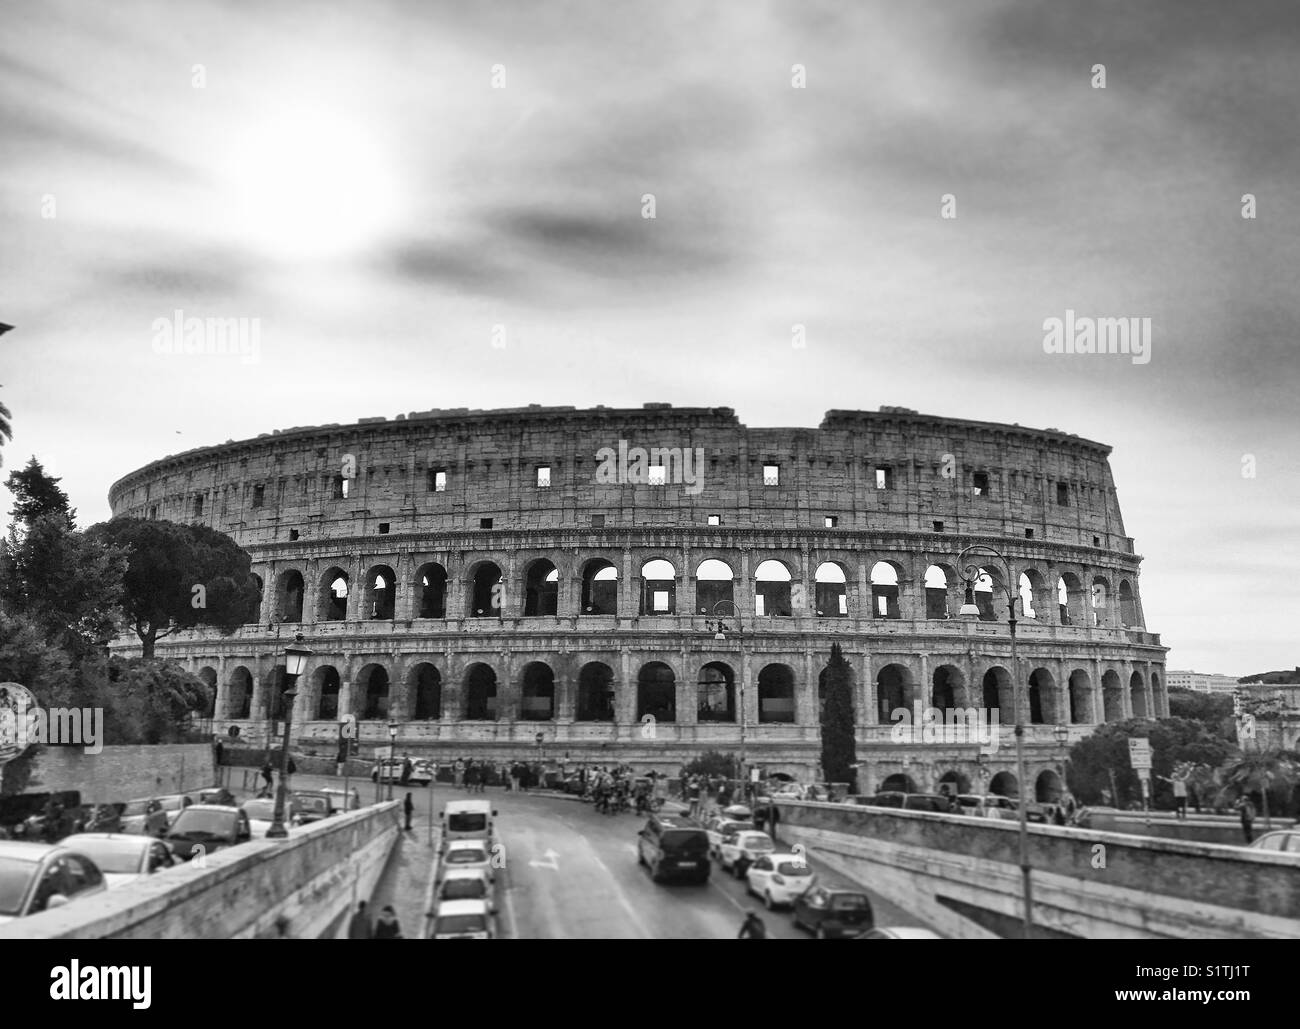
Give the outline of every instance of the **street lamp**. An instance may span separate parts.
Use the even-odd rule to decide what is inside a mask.
[[[388,785],[387,798],[390,802],[393,798],[392,793],[395,754],[395,742],[398,730],[398,724],[394,721],[389,721],[388,729],[390,740],[390,754],[388,764]]]
[[[1026,795],[1026,775],[1023,744],[1024,730],[1021,700],[1022,686],[1019,667],[1016,628],[1016,602],[1023,599],[1010,586],[1014,578],[1010,562],[994,548],[981,545],[973,545],[965,548],[958,556],[957,565],[965,585],[965,600],[959,612],[959,617],[979,617],[979,611],[974,599],[974,586],[982,575],[979,566],[965,564],[968,555],[977,551],[993,556],[1002,562],[1007,571],[1006,583],[998,583],[989,575],[989,580],[1007,594],[1008,602],[1008,622],[1010,634],[1015,725],[1014,729],[1016,752],[1018,787],[1019,857],[1022,876],[1023,908],[1023,937],[1028,939],[1032,937],[1033,916],[1031,871],[1028,844]]]
[[[718,609],[724,605],[731,605],[737,626],[735,634],[739,647],[738,693],[739,755],[740,792],[743,800],[746,796],[748,786],[745,761],[745,688],[744,681],[745,667],[744,634],[740,611],[733,601],[721,600],[714,605],[715,620],[705,620],[706,630],[713,632],[715,641],[724,642],[727,638],[728,627],[719,614]]]
[[[266,834],[268,838],[284,838],[288,836],[284,821],[286,795],[287,791],[285,781],[288,774],[289,756],[293,707],[297,696],[296,679],[305,672],[307,661],[313,651],[302,644],[303,634],[297,634],[294,643],[285,648],[285,677],[290,685],[281,695],[285,712],[280,774],[272,823]]]

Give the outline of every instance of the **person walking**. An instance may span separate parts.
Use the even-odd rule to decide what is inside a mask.
[[[349,926],[348,939],[372,939],[372,933],[369,918],[366,912],[367,903],[363,900],[359,902],[356,912],[352,915]]]
[[[414,804],[411,792],[407,792],[403,806],[405,817],[405,831],[411,831],[412,827],[412,818],[414,810]]]
[[[261,769],[261,773],[265,786],[265,790],[269,792],[271,790],[273,779],[273,767],[268,755]]]
[[[1254,806],[1248,797],[1244,796],[1237,801],[1240,816],[1242,829],[1246,844],[1251,844],[1254,838],[1253,829],[1253,824],[1255,812]]]
[[[372,939],[404,939],[394,908],[389,904],[383,908],[380,916],[376,923]]]
[[[765,925],[756,912],[751,911],[746,916],[736,939],[768,939]]]

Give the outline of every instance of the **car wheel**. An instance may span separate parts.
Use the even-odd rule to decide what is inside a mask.
[[[775,905],[770,891],[765,891],[764,898],[763,897],[765,906],[769,911],[774,909]]]

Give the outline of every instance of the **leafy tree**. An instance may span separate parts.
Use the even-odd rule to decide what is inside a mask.
[[[740,774],[738,759],[735,754],[716,751],[706,751],[693,759],[685,765],[686,775],[700,775],[706,777],[718,777],[732,779],[737,779]]]
[[[17,682],[31,692],[38,703],[45,707],[69,704],[77,694],[77,684],[68,656],[58,647],[48,643],[41,628],[29,620],[0,610],[0,682]],[[0,767],[0,797],[24,792],[28,784],[32,762],[41,749],[39,745],[29,745],[25,751]]]
[[[1075,744],[1070,750],[1069,788],[1083,803],[1100,803],[1103,790],[1111,790],[1113,781],[1119,796],[1113,798],[1116,805],[1122,807],[1142,799],[1140,779],[1130,766],[1128,740],[1147,737],[1151,742],[1154,794],[1151,799],[1154,806],[1173,806],[1172,785],[1164,780],[1185,766],[1205,765],[1216,768],[1235,750],[1230,742],[1206,729],[1203,723],[1183,718],[1171,718],[1155,720],[1137,718],[1099,726],[1094,733]]]
[[[68,495],[57,485],[62,479],[48,476],[41,464],[34,455],[23,470],[11,472],[4,485],[14,494],[15,506],[11,511],[11,516],[18,522],[29,528],[41,517],[47,515],[57,515],[65,519],[68,531],[75,529],[75,510],[70,508]]]
[[[1201,722],[1208,731],[1221,736],[1228,741],[1235,742],[1234,713],[1233,699],[1229,696],[1181,689],[1170,689],[1168,693],[1170,716]]]
[[[1221,774],[1227,796],[1224,800],[1249,797],[1260,807],[1265,819],[1288,810],[1300,767],[1290,755],[1282,751],[1249,749],[1240,754],[1238,759],[1225,764]]]
[[[250,556],[229,537],[208,527],[155,520],[116,518],[88,529],[88,536],[128,551],[123,606],[127,622],[141,641],[143,657],[153,658],[156,641],[180,630],[202,625],[212,627],[228,635],[257,616],[258,590],[250,575]]]
[[[103,670],[102,693],[106,700],[106,742],[111,744],[126,743],[158,744],[183,741],[190,717],[205,710],[208,699],[206,684],[175,662],[138,658],[125,659],[115,656],[107,661]]]
[[[855,781],[853,766],[856,762],[856,742],[854,729],[852,687],[850,667],[843,657],[839,644],[834,642],[825,672],[825,703],[821,713],[822,770],[828,782],[851,783]]]

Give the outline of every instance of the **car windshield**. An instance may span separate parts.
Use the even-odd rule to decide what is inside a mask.
[[[160,802],[163,809],[169,811],[182,809],[184,797],[169,797],[167,798],[162,798]]]
[[[482,899],[486,894],[486,884],[480,879],[456,879],[445,882],[442,892],[443,899]]]
[[[243,809],[250,819],[271,821],[274,817],[275,801],[268,799],[256,799],[245,802]]]
[[[482,933],[486,931],[485,917],[479,914],[465,914],[438,917],[436,925],[436,934],[444,934]]]
[[[149,802],[146,800],[128,802],[123,809],[123,816],[139,816],[147,813],[147,806]]]
[[[298,799],[303,810],[321,813],[328,811],[328,803],[326,799],[322,797],[303,797]]]
[[[217,811],[197,811],[189,807],[178,815],[169,835],[174,836],[198,835],[229,836],[234,834],[234,817],[229,813]]]
[[[786,876],[797,877],[806,876],[811,874],[807,865],[803,863],[789,862],[783,862],[777,866],[777,872]]]
[[[707,852],[709,844],[707,834],[697,830],[675,830],[663,832],[661,839],[662,847],[666,850],[688,852]]]
[[[79,839],[75,841],[76,849],[91,859],[102,872],[116,874],[134,874],[140,872],[142,857],[142,848],[139,843],[129,839]]]
[[[447,863],[453,864],[485,863],[488,859],[487,855],[482,849],[457,849],[449,852],[445,859]]]
[[[759,851],[770,851],[774,850],[774,846],[773,842],[770,838],[762,837],[748,837],[744,839],[742,844],[745,849]]]
[[[0,858],[0,915],[16,916],[32,876],[38,865],[34,862]]]
[[[486,829],[487,817],[484,813],[478,812],[454,813],[448,816],[448,830],[452,832],[464,833],[469,832],[480,832]]]
[[[831,903],[831,907],[837,910],[869,910],[869,904],[868,900],[864,895],[846,894],[833,897]]]

